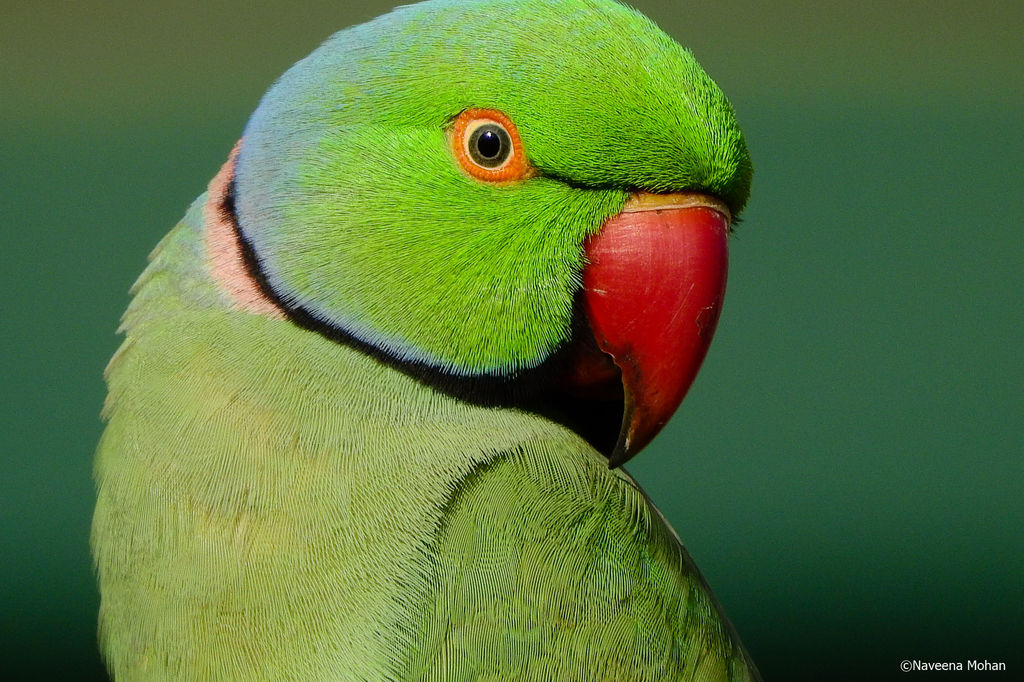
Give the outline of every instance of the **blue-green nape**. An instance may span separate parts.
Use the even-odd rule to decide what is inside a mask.
[[[247,126],[241,146],[235,187],[238,221],[261,276],[282,306],[377,349],[397,361],[429,366],[449,375],[509,377],[542,364],[569,341],[583,262],[583,241],[621,209],[631,190],[700,190],[722,197],[737,214],[749,193],[750,161],[729,103],[690,54],[639,13],[611,1],[436,0],[402,8],[366,24],[338,33],[286,73],[265,97]],[[495,186],[466,177],[453,161],[446,135],[450,120],[472,106],[501,110],[517,125],[524,149],[538,174],[517,184]]]

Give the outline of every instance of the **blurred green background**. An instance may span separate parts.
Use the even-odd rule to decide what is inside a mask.
[[[630,466],[688,545],[768,680],[900,679],[899,661],[1005,661],[1010,669],[992,678],[1019,679],[1024,669],[1024,437],[1022,270],[1024,263],[1024,40],[1024,4],[1017,2],[635,2],[696,55],[733,100],[757,166],[753,197],[733,244],[729,295],[715,344],[689,398],[664,434]],[[146,255],[218,169],[267,85],[333,31],[382,13],[390,3],[128,2],[5,2],[0,27],[0,174],[3,377],[0,594],[5,676],[17,679],[102,679],[94,638],[96,601],[87,540],[93,493],[90,470],[103,398],[102,367],[119,342],[114,330]]]

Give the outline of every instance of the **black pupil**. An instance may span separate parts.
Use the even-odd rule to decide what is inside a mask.
[[[501,126],[495,123],[487,123],[474,130],[469,139],[468,150],[473,161],[484,168],[499,168],[508,158],[512,152],[512,143],[508,132]]]
[[[497,133],[491,130],[485,130],[480,136],[477,145],[478,150],[483,157],[487,159],[492,159],[498,156],[501,150],[501,140]]]

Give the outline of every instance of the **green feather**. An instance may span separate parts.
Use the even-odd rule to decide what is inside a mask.
[[[511,376],[542,363],[569,339],[586,237],[620,209],[630,191],[698,189],[718,194],[738,213],[749,191],[750,162],[729,104],[689,54],[638,13],[612,1],[424,2],[337,34],[272,87],[244,133],[232,196],[251,261],[292,319],[245,309],[224,290],[211,269],[203,195],[153,253],[123,320],[124,343],[108,367],[107,426],[96,458],[97,500],[92,539],[101,590],[100,634],[103,656],[116,679],[375,680],[552,679],[757,680],[739,642],[671,529],[633,483],[571,429],[525,409],[474,404],[399,369],[405,360],[457,376]],[[515,121],[538,176],[509,187],[485,186],[458,172],[444,137],[448,121],[469,106],[499,107]],[[324,334],[295,323],[299,309],[308,312]]]
[[[507,374],[538,365],[567,339],[583,240],[620,208],[630,190],[677,191],[697,189],[721,196],[739,214],[749,191],[751,162],[729,103],[691,55],[639,13],[612,1],[580,0],[553,4],[544,0],[484,0],[472,2],[431,2],[404,7],[367,24],[337,34],[286,73],[265,96],[245,131],[238,169],[237,196],[241,227],[258,254],[269,282],[289,305],[303,308],[325,324],[342,329],[405,360],[422,362],[455,374]],[[469,106],[501,109],[518,125],[525,151],[542,176],[512,188],[475,184],[454,166],[443,136],[446,123]]]

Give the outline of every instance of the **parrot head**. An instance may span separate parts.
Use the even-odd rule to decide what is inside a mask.
[[[645,446],[678,407],[707,350],[724,294],[729,225],[747,201],[752,172],[746,145],[727,99],[690,54],[638,12],[610,0],[429,0],[338,33],[290,70],[268,91],[247,126],[231,169],[230,202],[247,265],[264,293],[292,320],[341,343],[352,345],[438,389],[483,404],[536,409],[577,430],[617,466]]]

